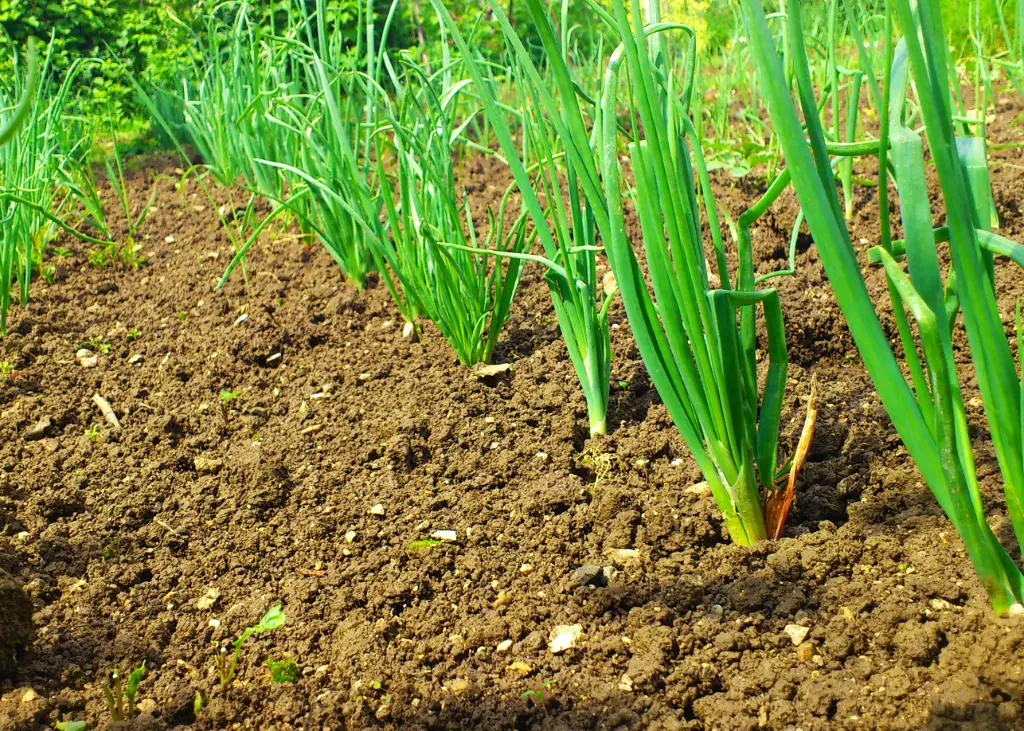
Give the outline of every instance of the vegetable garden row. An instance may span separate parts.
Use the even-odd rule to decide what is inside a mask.
[[[411,339],[432,323],[465,368],[489,373],[525,271],[542,271],[564,345],[586,401],[590,436],[608,432],[613,364],[609,311],[619,297],[647,375],[715,499],[731,541],[744,547],[781,536],[814,432],[813,393],[802,437],[791,454],[779,453],[788,371],[786,300],[773,285],[795,275],[798,240],[808,230],[834,296],[886,412],[931,493],[962,540],[995,614],[1024,614],[1024,396],[1024,313],[998,308],[997,272],[1024,269],[1024,246],[1001,235],[991,181],[986,131],[996,96],[1024,88],[1018,29],[1024,25],[1024,2],[991,29],[974,22],[969,57],[952,58],[937,0],[833,0],[810,7],[795,0],[738,2],[734,43],[711,54],[692,27],[664,16],[658,0],[592,0],[581,18],[570,1],[523,0],[533,26],[514,28],[506,3],[492,0],[470,30],[438,0],[429,0],[441,34],[420,52],[389,50],[388,32],[402,0],[376,15],[372,3],[361,9],[355,38],[333,23],[324,0],[297,5],[283,30],[253,24],[246,3],[215,16],[195,40],[199,58],[174,89],[135,85],[139,103],[184,161],[199,156],[176,184],[196,183],[217,215],[234,253],[217,286],[252,277],[251,254],[273,232],[296,226],[305,241],[318,240],[354,289],[377,281],[387,289]],[[66,111],[78,67],[54,81],[47,53],[29,45],[3,95],[0,140],[0,328],[6,333],[9,308],[28,305],[32,278],[53,279],[54,240],[73,235],[91,248],[91,264],[136,269],[145,262],[138,235],[157,194],[133,200],[114,124],[97,125]],[[982,498],[965,392],[977,383],[1017,545],[999,541]],[[751,229],[791,190],[800,202],[783,270],[757,274]],[[459,165],[474,155],[492,157],[513,179],[495,208],[479,210],[460,186]],[[716,202],[711,175],[722,170],[765,176],[761,199],[735,218]],[[110,133],[114,144],[103,172],[125,225],[110,226],[91,155],[96,137]],[[879,189],[876,239],[856,242],[850,231],[860,188]],[[500,62],[480,54],[475,38],[486,28],[499,30],[507,50]],[[871,266],[884,272],[888,296],[873,299],[865,280]],[[892,312],[898,337],[890,338],[878,314]],[[855,174],[869,157],[875,179]],[[938,180],[942,199],[929,198],[929,181]],[[221,678],[238,661],[222,658]]]
[[[987,526],[976,480],[952,343],[955,328],[966,328],[1017,536],[1024,541],[1024,394],[993,288],[996,260],[1024,265],[1024,247],[995,233],[984,133],[986,109],[965,110],[936,7],[894,0],[876,8],[832,0],[823,23],[827,45],[807,34],[799,2],[769,16],[759,2],[742,3],[751,64],[759,75],[754,98],[765,103],[772,128],[771,145],[785,162],[761,201],[728,226],[737,262],[731,271],[722,221],[710,190],[701,105],[703,93],[696,34],[686,25],[661,20],[659,3],[593,5],[593,20],[605,28],[611,55],[599,47],[589,58],[574,44],[567,2],[555,18],[540,0],[528,2],[541,48],[528,49],[495,1],[489,11],[507,39],[509,70],[480,58],[441,2],[433,5],[443,30],[434,59],[387,53],[388,18],[366,13],[364,31],[354,41],[317,24],[323,5],[279,36],[249,25],[244,4],[227,34],[211,20],[200,67],[174,92],[138,90],[142,101],[172,140],[191,142],[218,183],[229,186],[242,179],[249,192],[226,280],[264,229],[279,215],[292,217],[325,246],[354,287],[378,271],[410,329],[423,319],[434,323],[466,366],[490,361],[525,265],[543,265],[562,334],[588,404],[591,434],[605,433],[611,358],[606,311],[620,293],[648,372],[718,501],[733,541],[746,545],[779,533],[792,497],[784,487],[795,460],[779,460],[777,444],[787,366],[783,304],[766,281],[785,272],[754,278],[749,228],[788,185],[795,188],[841,307],[890,416],[932,491],[964,539],[996,612],[1020,607],[1024,578]],[[23,101],[11,110],[4,168],[7,202],[0,298],[5,319],[15,278],[25,304],[33,269],[47,276],[41,255],[65,205],[84,213],[76,233],[134,263],[134,232],[148,208],[119,197],[131,224],[122,243],[111,243],[86,153],[87,129],[66,123],[62,111],[76,69],[53,91],[31,56],[12,93]],[[891,302],[872,303],[845,223],[853,205],[852,159],[863,155],[879,158],[879,186],[896,185],[898,210],[881,197],[881,231],[869,260],[887,271]],[[470,149],[501,156],[516,180],[497,211],[473,211],[455,186],[454,161]],[[935,228],[926,189],[925,139],[943,188],[947,225]],[[892,305],[899,325],[900,345],[889,344],[874,309]],[[976,98],[987,100],[992,66],[978,50]],[[642,234],[633,241],[624,230],[624,204],[636,205]],[[257,195],[272,201],[275,211],[257,224],[251,220]],[[759,345],[767,354],[767,379],[758,391]],[[847,34],[855,49],[853,70],[841,65]],[[108,178],[124,187],[117,147]],[[522,197],[522,212],[512,217],[506,204],[514,191]],[[943,274],[938,250],[947,244],[954,267]],[[869,113],[878,135],[858,135]],[[899,215],[905,238],[893,239],[893,215]],[[597,274],[603,252],[614,277]],[[633,246],[643,245],[649,283]]]

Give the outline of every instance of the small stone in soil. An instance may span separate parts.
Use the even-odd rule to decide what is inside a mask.
[[[200,597],[196,602],[196,608],[201,611],[208,610],[212,608],[219,598],[221,593],[217,588],[210,588],[203,597]]]
[[[507,666],[507,671],[512,672],[524,677],[530,674],[533,670],[532,666],[522,661],[516,661]]]
[[[99,361],[98,357],[90,351],[85,349],[81,349],[76,353],[76,357],[83,368],[92,368],[97,366]]]
[[[573,625],[560,625],[555,627],[551,633],[548,644],[549,649],[553,654],[557,654],[569,649],[573,648],[582,636],[582,626],[578,624]]]
[[[799,646],[806,638],[810,630],[806,627],[794,624],[789,624],[784,627],[783,633],[790,638],[794,646]]]
[[[43,417],[25,432],[24,437],[26,441],[34,441],[42,439],[47,435],[52,427],[52,420],[48,417]]]
[[[512,364],[504,363],[506,364],[499,364],[483,365],[475,367],[471,373],[473,377],[482,380],[495,377],[512,369]]]
[[[639,551],[635,549],[622,548],[618,549],[612,549],[607,552],[607,555],[614,563],[622,565],[635,561],[639,559]]]
[[[193,461],[196,471],[201,474],[217,472],[223,465],[223,461],[216,459],[200,455],[195,457]]]
[[[611,574],[605,570],[611,567],[604,567],[597,565],[591,565],[587,564],[580,567],[575,570],[572,575],[573,580],[582,586],[605,587]]]
[[[512,639],[507,639],[499,643],[496,647],[496,652],[504,652],[508,651],[511,647],[513,643]]]
[[[378,503],[371,507],[369,511],[371,515],[380,516],[385,516],[385,509],[383,504]]]
[[[348,543],[353,543],[357,537],[357,531],[351,530],[345,533],[344,539]]]
[[[711,492],[709,485],[705,482],[701,482],[685,489],[686,493],[698,495],[702,496],[709,495]]]
[[[815,655],[814,649],[815,649],[813,644],[809,642],[804,642],[798,646],[796,651],[797,657],[801,662],[809,662]]]
[[[431,538],[447,542],[457,542],[457,532],[453,530],[435,530],[430,535]]]
[[[520,566],[519,571],[523,574],[528,574],[534,570],[533,564],[525,563]]]

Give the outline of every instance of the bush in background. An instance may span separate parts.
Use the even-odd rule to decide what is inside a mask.
[[[112,107],[115,113],[121,114],[131,107],[132,88],[127,78],[132,74],[140,78],[173,76],[188,52],[187,31],[171,20],[167,10],[188,15],[193,3],[182,0],[151,2],[144,0],[0,0],[0,26],[19,49],[30,35],[46,41],[53,37],[51,68],[60,79],[75,60],[83,58],[94,59],[82,72],[76,82],[80,104],[96,112]],[[10,61],[6,57],[0,63],[4,75],[8,73]]]

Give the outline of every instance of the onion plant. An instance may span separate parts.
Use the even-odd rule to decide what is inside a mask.
[[[98,241],[75,231],[61,219],[73,192],[59,183],[64,180],[67,162],[61,153],[69,146],[75,146],[68,136],[65,111],[81,62],[74,63],[66,72],[63,82],[55,87],[50,77],[52,41],[41,63],[36,60],[34,46],[30,42],[24,69],[17,56],[12,77],[0,90],[0,138],[4,143],[0,148],[0,335],[5,333],[14,282],[17,281],[21,305],[28,303],[30,281],[35,271],[43,271],[43,259],[47,245],[60,229],[67,229],[88,240]]]
[[[1006,71],[1008,77],[1019,94],[1024,98],[1024,0],[1013,0],[1013,30],[1011,31],[1002,2],[992,3],[997,14],[999,31],[1005,47],[1003,52],[992,57],[991,61]]]
[[[778,434],[788,361],[780,297],[774,289],[756,289],[749,236],[741,240],[738,271],[729,272],[717,212],[699,139],[688,114],[694,71],[679,79],[655,40],[667,33],[681,34],[692,43],[692,31],[684,26],[659,22],[656,3],[650,3],[646,26],[639,1],[611,0],[612,13],[621,44],[609,61],[599,114],[602,189],[609,206],[610,224],[605,244],[637,343],[650,377],[715,496],[733,541],[747,546],[768,536],[761,498],[763,491],[770,510],[776,485],[787,470],[777,465]],[[620,91],[619,72],[628,69],[630,108],[637,110],[628,147],[636,188],[633,193],[651,280],[650,288],[626,234],[618,145],[617,101]],[[763,395],[758,392],[757,325],[755,310],[760,306],[764,313],[764,333],[769,362]],[[711,271],[705,255],[702,216],[706,214],[716,267]],[[712,275],[720,281],[720,287],[711,286]],[[770,523],[780,520],[770,511]]]
[[[281,103],[275,113],[267,117],[275,132],[291,140],[293,153],[285,156],[256,155],[255,165],[288,174],[294,194],[286,204],[318,238],[350,282],[362,289],[369,271],[379,270],[401,309],[402,301],[391,278],[385,273],[382,255],[387,235],[383,220],[383,191],[373,162],[373,132],[377,125],[377,92],[385,72],[385,44],[398,4],[394,1],[381,29],[378,48],[378,28],[372,0],[358,3],[359,15],[354,38],[348,38],[339,27],[317,21],[328,17],[325,0],[317,0],[315,14],[306,17],[306,42],[288,44],[289,66],[302,78],[296,94]],[[403,308],[403,317],[411,323],[415,313]],[[315,22],[320,31],[314,36],[312,29]],[[245,253],[249,240],[235,259]],[[230,266],[222,279],[222,285],[230,273]],[[283,194],[276,201],[286,202]]]
[[[905,234],[906,271],[898,261],[901,247],[885,240],[886,220],[881,244],[872,255],[886,270],[910,378],[909,384],[875,312],[840,207],[823,127],[813,95],[799,0],[788,0],[790,53],[793,58],[804,128],[792,97],[782,80],[782,67],[760,0],[742,0],[752,51],[764,88],[769,113],[780,138],[793,180],[828,277],[867,368],[896,429],[937,500],[960,535],[995,611],[1004,612],[1020,605],[1024,595],[1024,577],[987,524],[976,475],[950,333],[962,314],[975,372],[1004,481],[1009,512],[1019,543],[1024,537],[1024,394],[997,306],[990,257],[994,252],[1024,263],[1024,248],[984,230],[986,195],[977,173],[976,144],[955,138],[950,70],[937,1],[887,0],[886,9],[885,124],[880,148],[891,144]],[[912,80],[946,209],[947,229],[933,230],[920,137],[903,125],[907,78]],[[948,238],[952,272],[943,283],[935,246]],[[893,52],[892,30],[896,23],[906,32],[899,55]],[[923,357],[919,355],[906,320],[906,311],[917,324]]]
[[[645,26],[638,0],[633,0],[630,13],[623,0],[614,0],[602,18],[623,41],[610,59],[600,103],[594,105],[592,130],[588,131],[580,99],[587,97],[570,70],[562,44],[540,0],[526,3],[543,44],[553,92],[527,60],[521,43],[496,7],[492,8],[535,88],[535,105],[562,146],[571,211],[587,215],[584,241],[591,245],[600,231],[642,356],[651,378],[704,474],[722,510],[728,530],[734,541],[747,546],[769,535],[760,497],[763,488],[776,535],[781,512],[771,500],[779,480],[788,470],[777,465],[777,444],[787,360],[781,305],[775,290],[756,290],[748,237],[732,285],[706,166],[689,112],[694,65],[682,79],[673,72],[662,35],[671,31],[687,34],[692,52],[692,31],[682,25],[658,22],[657,3],[648,3],[650,24]],[[629,148],[637,188],[632,196],[637,209],[653,287],[653,295],[626,234],[619,156],[620,122],[618,117],[619,71],[624,65],[629,71],[629,108],[636,111],[630,125]],[[763,399],[758,392],[756,307],[764,309],[769,363]],[[703,245],[701,214],[707,214],[720,288],[713,288]],[[549,218],[559,221],[557,178],[551,176],[543,192],[557,202]],[[533,190],[525,167],[518,170],[528,207]],[[534,135],[541,160],[549,154],[544,135]],[[534,216],[543,238],[546,219]],[[503,145],[507,154],[514,150],[510,140]]]
[[[166,89],[146,90],[133,78],[137,99],[185,159],[184,141],[190,142],[201,157],[205,167],[228,192],[228,204],[218,208],[208,187],[201,186],[210,204],[217,209],[236,254],[221,283],[244,258],[246,251],[266,226],[282,213],[300,210],[307,197],[302,195],[288,208],[280,208],[295,183],[284,170],[258,163],[258,159],[295,160],[301,155],[302,139],[278,123],[274,116],[286,105],[304,97],[303,77],[306,58],[294,51],[299,36],[308,29],[309,17],[280,36],[249,19],[249,2],[239,4],[231,24],[225,27],[216,13],[209,14],[205,31],[195,34],[196,53],[192,68],[182,74],[180,92]],[[272,201],[274,210],[243,244],[243,238],[255,216],[257,195]],[[248,194],[247,200],[236,202],[234,194],[240,184]],[[200,168],[191,167],[187,175]]]
[[[307,46],[316,94],[304,110],[293,104],[285,105],[275,122],[303,140],[303,154],[294,164],[258,159],[260,163],[286,171],[302,184],[313,200],[308,221],[350,280],[361,286],[368,270],[376,269],[391,292],[402,315],[411,326],[418,317],[433,320],[465,365],[489,361],[518,285],[523,260],[515,257],[495,264],[490,254],[521,254],[528,245],[524,217],[506,229],[507,193],[496,215],[488,211],[490,229],[482,241],[467,198],[456,189],[454,163],[460,149],[473,145],[464,138],[466,129],[477,117],[473,111],[460,120],[463,84],[452,84],[454,65],[442,28],[440,69],[433,71],[404,54],[396,60],[387,55],[384,42],[398,5],[394,2],[383,26],[379,50],[371,6],[366,7],[367,25],[356,37],[356,57],[365,60],[365,67],[329,68],[323,57],[343,58],[337,36],[309,38]]]
[[[541,0],[527,0],[526,4],[548,61],[561,69],[553,73],[554,89],[548,87],[528,50],[516,33],[497,0],[488,0],[488,6],[499,23],[525,88],[522,150],[517,146],[494,87],[472,52],[458,26],[441,0],[431,0],[436,12],[450,32],[517,185],[541,243],[544,255],[522,254],[517,256],[542,263],[567,351],[585,393],[591,435],[605,434],[609,396],[611,353],[607,316],[614,292],[604,293],[597,266],[597,232],[607,230],[608,212],[603,196],[594,194],[598,185],[590,137],[583,120],[576,84],[565,70],[568,51],[568,2],[561,2],[561,34],[556,31]]]
[[[404,296],[403,307],[433,321],[465,365],[489,362],[502,328],[507,320],[524,262],[518,254],[524,253],[532,238],[526,235],[524,215],[506,231],[505,218],[511,187],[503,198],[497,215],[488,210],[489,231],[482,241],[467,195],[457,190],[453,161],[462,145],[456,145],[476,115],[472,113],[459,122],[459,101],[466,84],[453,84],[455,70],[442,25],[440,47],[442,51],[441,68],[432,74],[406,54],[402,59],[407,83],[398,87],[394,104],[382,88],[377,93],[383,125],[377,131],[377,176],[395,188],[396,196],[383,195],[390,238],[382,240],[386,262]],[[394,159],[392,174],[385,170],[383,159]]]
[[[124,169],[118,147],[116,131],[112,121],[109,127],[112,141],[112,155],[104,161],[108,182],[112,189],[125,217],[125,237],[120,246],[112,240],[107,246],[100,250],[100,255],[106,260],[115,259],[125,266],[136,271],[142,261],[141,244],[136,241],[136,235],[155,202],[157,190],[154,180],[148,198],[144,203],[138,204],[132,201],[130,191],[125,178]]]
[[[28,45],[26,69],[20,85],[16,68],[14,87],[0,89],[0,104],[8,111],[0,112],[0,157],[2,173],[11,162],[19,162],[18,156],[8,154],[7,147],[33,113],[33,106],[38,89],[40,71],[34,45],[31,41]],[[17,232],[13,224],[16,208],[6,197],[0,197],[4,204],[3,216],[0,220],[0,335],[5,335],[7,315],[10,304],[18,242],[16,238]],[[2,182],[7,186],[9,178],[5,175]]]
[[[27,44],[25,60],[25,76],[21,91],[21,96],[6,100],[15,102],[9,107],[5,106],[5,116],[0,127],[0,147],[6,145],[14,136],[30,116],[33,103],[36,95],[40,72],[39,67],[38,54],[34,39]]]
[[[692,117],[700,132],[709,170],[724,169],[735,177],[745,177],[758,165],[767,165],[772,169],[778,161],[778,155],[770,141],[771,131],[756,114],[759,95],[757,82],[751,78],[750,62],[742,29],[742,21],[736,12],[730,40],[705,60],[697,59],[703,66],[701,94],[695,95],[692,101]]]
[[[342,76],[330,70],[318,55],[310,62],[319,83],[319,103],[303,112],[292,107],[291,135],[302,142],[298,155],[289,161],[256,158],[258,162],[269,169],[277,168],[285,171],[308,189],[310,204],[304,209],[295,209],[341,269],[346,279],[360,289],[364,287],[367,272],[381,268],[374,261],[387,234],[381,220],[383,205],[379,181],[362,141],[369,140],[370,132],[363,124],[358,110]],[[297,199],[293,197],[288,206],[294,208]]]
[[[272,120],[276,102],[298,94],[294,55],[289,40],[274,36],[249,20],[248,3],[242,3],[229,29],[222,28],[214,13],[209,16],[207,30],[198,40],[201,46],[201,61],[194,74],[199,80],[193,84],[185,76],[183,88],[185,132],[221,184],[232,187],[241,179],[252,190],[274,200],[283,200],[287,184],[281,172],[256,163],[257,158],[276,160],[294,159],[295,139]]]

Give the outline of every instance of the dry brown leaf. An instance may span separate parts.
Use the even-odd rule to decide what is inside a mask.
[[[495,376],[511,370],[513,365],[506,363],[504,364],[483,365],[476,368],[471,372],[473,376],[481,379]]]
[[[815,428],[817,415],[816,394],[816,377],[812,375],[811,390],[804,425],[796,450],[788,478],[787,487],[783,490],[777,490],[766,496],[764,510],[768,537],[778,540],[795,495],[795,487],[799,474],[807,459]]]

